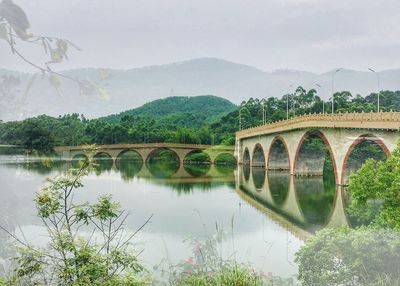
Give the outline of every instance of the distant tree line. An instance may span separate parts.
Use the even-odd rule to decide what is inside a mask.
[[[269,123],[287,118],[287,102],[289,107],[289,117],[312,113],[331,113],[331,101],[322,102],[315,89],[307,90],[299,86],[293,94],[284,95],[280,98],[272,97],[260,100],[251,98],[243,103],[233,111],[210,122],[197,113],[185,113],[179,112],[162,117],[126,115],[122,116],[118,121],[105,118],[88,120],[83,115],[75,114],[66,115],[56,118],[44,115],[20,121],[8,122],[0,122],[0,144],[8,144],[19,145],[32,149],[48,152],[52,150],[54,146],[90,144],[143,143],[166,142],[200,144],[215,144],[234,145],[235,132],[241,127],[243,129],[260,125],[264,122]],[[365,97],[359,95],[354,96],[348,91],[334,93],[335,112],[367,112],[376,111],[377,101],[377,94],[373,93]],[[400,111],[400,91],[382,91],[380,95],[381,111]]]

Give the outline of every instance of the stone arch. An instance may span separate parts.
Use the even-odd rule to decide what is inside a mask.
[[[343,161],[342,171],[341,172],[341,179],[340,183],[341,185],[345,185],[346,181],[346,171],[349,158],[353,151],[359,144],[363,142],[370,141],[374,144],[379,145],[382,150],[385,154],[387,158],[391,156],[391,152],[390,151],[383,141],[378,137],[372,134],[363,134],[354,140],[354,141],[347,151]]]
[[[129,181],[133,179],[139,173],[142,168],[144,164],[143,158],[142,157],[138,151],[131,149],[125,149],[127,150],[122,150],[117,156],[115,160],[115,164],[116,168],[120,173],[121,174],[121,178],[125,181]],[[126,157],[123,155],[131,152],[135,155],[136,158],[132,157]]]
[[[146,163],[149,163],[149,161],[154,155],[155,154],[160,151],[169,151],[173,153],[174,155],[178,160],[179,163],[181,160],[181,159],[177,153],[173,150],[169,148],[165,147],[159,147],[154,149],[150,152],[145,160]]]
[[[254,148],[252,156],[251,161],[253,167],[265,167],[265,157],[263,148],[260,143],[257,143]]]
[[[333,168],[335,179],[336,184],[338,184],[339,180],[337,172],[337,167],[335,157],[330,144],[327,138],[322,131],[318,130],[310,130],[303,135],[297,147],[294,159],[293,165],[293,169],[292,173],[295,175],[322,176],[324,167],[326,153],[313,153],[313,158],[304,159],[300,161],[301,150],[305,140],[311,136],[316,136],[320,138],[323,142],[327,150],[333,165]]]
[[[117,161],[122,158],[120,157],[128,152],[131,152],[136,154],[141,160],[143,163],[144,161],[144,160],[139,152],[133,149],[125,149],[127,150],[123,150],[119,153],[118,154],[116,157],[116,161]]]
[[[77,154],[73,156],[72,159],[73,160],[88,160],[88,156],[84,154]]]
[[[243,154],[243,165],[250,165],[251,161],[249,149],[246,147]]]
[[[205,156],[205,161],[199,162],[200,163],[211,164],[211,159],[210,155],[203,151],[204,150],[199,149],[195,149],[187,153],[184,158],[181,158],[184,163],[190,163],[192,162],[188,162],[187,159],[188,157],[194,154],[204,154]]]
[[[102,151],[101,151],[97,153],[93,156],[93,159],[101,159],[102,156],[108,157],[104,159],[111,159],[112,161],[112,157],[109,153]]]
[[[215,158],[213,163],[216,165],[227,165],[231,164],[236,166],[237,164],[237,158],[231,153],[225,152],[221,152],[223,153],[219,153]],[[228,158],[229,158],[229,160],[225,159]],[[224,159],[226,160],[221,160]],[[225,157],[227,158],[224,158]]]
[[[274,137],[271,143],[269,150],[267,160],[268,158],[267,168],[270,170],[290,170],[291,165],[289,153],[287,145],[283,137],[278,135],[278,136]],[[283,151],[281,146],[283,146]]]

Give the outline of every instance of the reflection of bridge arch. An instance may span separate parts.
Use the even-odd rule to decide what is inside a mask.
[[[158,153],[165,151],[172,152],[170,153],[174,155],[173,156],[177,159],[177,162],[181,162],[181,159],[183,162],[183,159],[179,157],[179,155],[175,151],[170,148],[166,147],[160,147],[152,150],[148,155],[145,162],[147,163]]]
[[[251,165],[254,167],[265,167],[265,159],[264,150],[261,144],[259,143],[257,143],[254,148],[252,154],[251,161]]]
[[[290,165],[291,165],[288,148],[284,138],[283,137],[278,135],[274,137],[269,148],[267,157],[268,163],[267,168],[270,170],[290,170]],[[284,147],[284,150],[279,150],[281,149],[280,145]]]
[[[195,154],[203,154],[204,157],[206,157],[206,161],[204,162],[200,162],[203,163],[207,163],[205,162],[211,163],[212,161],[210,155],[208,154],[202,150],[191,150],[193,151],[188,152],[183,159],[183,162],[186,162],[188,157]]]
[[[115,159],[116,159],[117,162],[120,159],[122,159],[122,156],[129,152],[131,152],[137,156],[143,163],[144,161],[144,160],[141,155],[140,153],[133,149],[125,149],[118,153],[118,154]]]
[[[309,154],[315,156],[311,158],[300,158],[302,149],[305,145],[304,143],[306,139],[311,138],[311,136],[316,136],[320,138],[323,142],[328,152],[333,164],[333,168],[336,182],[338,183],[338,179],[337,172],[336,163],[332,149],[328,140],[324,134],[319,130],[313,130],[305,133],[298,144],[294,160],[294,164],[293,169],[295,175],[322,175],[326,156],[326,152],[319,153]]]
[[[246,147],[244,151],[243,158],[243,164],[245,165],[249,165],[250,167],[251,162],[249,149]]]
[[[363,142],[370,141],[374,144],[379,145],[382,150],[385,154],[387,158],[391,156],[391,152],[390,151],[382,140],[376,136],[372,134],[364,134],[357,137],[348,149],[345,156],[344,157],[342,169],[341,180],[340,184],[345,186],[346,182],[346,173],[348,161],[353,151],[359,144]]]
[[[288,181],[287,188],[287,193],[283,202],[278,204],[274,200],[271,190],[271,176],[266,175],[264,186],[260,190],[256,185],[254,170],[259,170],[259,168],[251,168],[252,175],[249,180],[245,180],[245,175],[240,167],[238,170],[238,177],[236,183],[236,190],[245,200],[258,208],[263,207],[268,215],[275,220],[281,221],[285,221],[284,227],[292,231],[294,229],[298,232],[300,227],[304,233],[312,233],[317,230],[324,227],[336,227],[349,225],[343,196],[339,191],[344,189],[340,186],[330,185],[327,190],[321,178],[313,177],[315,178],[298,178],[287,173],[286,176]],[[316,205],[311,209],[303,209],[304,205],[310,200]],[[314,193],[306,194],[299,194],[299,192],[308,192],[308,189],[312,188],[317,183],[317,188]],[[315,217],[321,208],[327,211],[320,217]],[[282,178],[286,174],[282,172],[271,172]],[[320,198],[321,190],[324,195]],[[329,207],[325,204],[329,203]]]

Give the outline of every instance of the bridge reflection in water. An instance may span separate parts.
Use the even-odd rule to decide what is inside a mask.
[[[343,186],[336,185],[334,179],[323,177],[301,177],[291,176],[289,171],[277,171],[245,165],[237,167],[224,165],[206,164],[182,164],[174,162],[146,163],[140,160],[129,159],[117,161],[113,164],[108,158],[96,158],[93,173],[98,176],[104,173],[112,173],[119,174],[122,180],[128,182],[132,180],[145,180],[160,184],[167,185],[179,193],[188,193],[196,189],[207,191],[211,190],[214,185],[227,185],[236,191],[243,200],[272,219],[278,224],[301,239],[306,239],[312,236],[316,231],[325,227],[334,227],[349,225],[345,207],[345,191]],[[44,175],[49,174],[56,169],[62,172],[79,165],[77,160],[71,161],[55,161],[49,166],[40,161],[27,163],[22,167],[34,171]]]
[[[287,229],[302,239],[306,239],[312,236],[316,231],[325,227],[330,227],[349,226],[349,223],[345,207],[345,191],[343,186],[336,185],[334,179],[320,176],[318,177],[301,177],[291,176],[289,171],[267,171],[263,168],[255,167],[251,167],[248,164],[238,168],[236,176],[236,192],[247,202],[276,221],[278,224]]]

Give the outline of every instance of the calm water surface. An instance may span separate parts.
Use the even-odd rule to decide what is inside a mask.
[[[138,162],[122,162],[116,165],[104,162],[98,170],[92,172],[83,179],[85,187],[77,191],[75,199],[79,201],[93,201],[102,194],[112,194],[114,199],[120,202],[122,207],[131,213],[126,225],[134,231],[153,213],[152,221],[135,238],[136,248],[143,251],[140,258],[148,268],[159,264],[165,257],[173,264],[188,259],[191,255],[191,248],[183,241],[190,236],[205,239],[215,234],[216,225],[228,232],[222,246],[222,253],[225,258],[234,257],[239,261],[249,263],[257,270],[287,277],[296,274],[297,270],[294,261],[294,255],[305,239],[322,227],[348,224],[344,209],[344,197],[342,191],[336,188],[332,180],[320,178],[295,178],[284,172],[266,172],[262,169],[215,167],[153,165],[149,166]],[[0,211],[1,223],[16,233],[23,232],[27,239],[39,243],[46,241],[45,231],[36,217],[36,211],[33,202],[35,194],[45,182],[46,178],[62,174],[71,167],[70,163],[33,159],[28,163],[21,157],[2,156],[0,167]],[[0,256],[5,257],[10,251],[5,234],[0,234]]]

